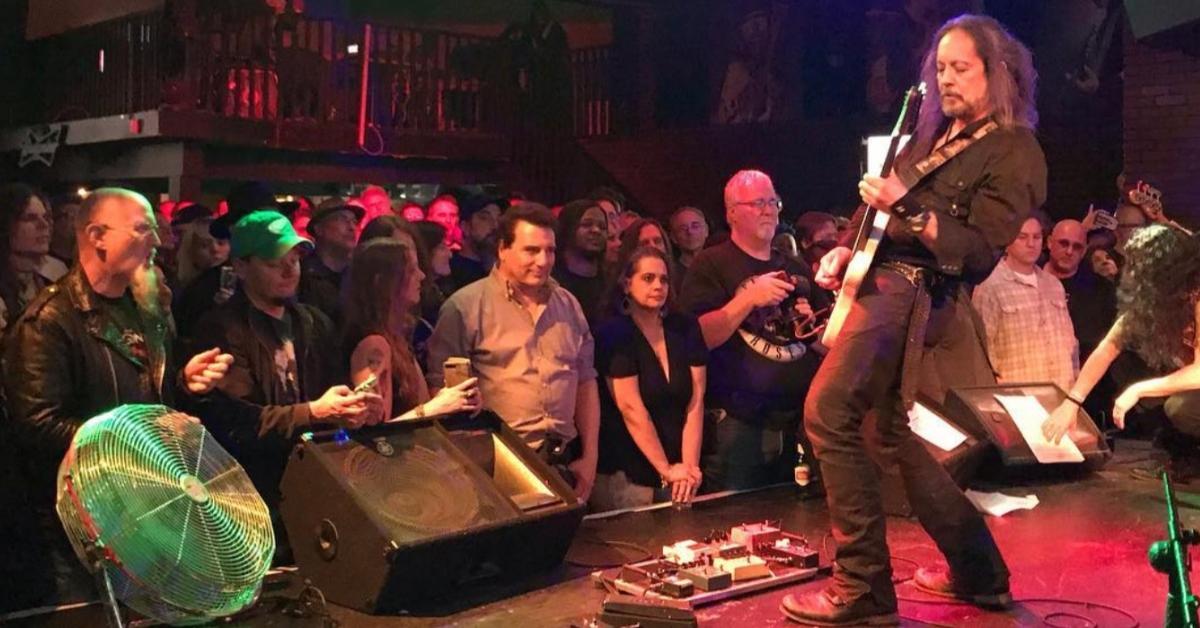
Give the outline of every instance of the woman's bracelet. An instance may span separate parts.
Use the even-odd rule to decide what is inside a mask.
[[[1084,401],[1075,397],[1069,392],[1065,395],[1066,400],[1071,402],[1078,407],[1082,407]]]

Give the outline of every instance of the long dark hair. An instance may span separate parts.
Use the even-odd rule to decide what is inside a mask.
[[[1002,129],[1017,126],[1035,129],[1038,121],[1035,96],[1037,75],[1030,51],[993,18],[981,15],[965,14],[947,21],[933,36],[921,65],[920,79],[926,83],[927,94],[920,109],[913,151],[906,151],[907,155],[927,155],[947,119],[941,109],[940,89],[937,79],[937,47],[942,38],[951,30],[964,31],[973,41],[978,55],[984,64],[987,78],[987,101],[992,117]]]
[[[556,264],[562,267],[566,262],[566,252],[575,247],[576,232],[581,221],[586,212],[593,208],[601,209],[601,213],[605,218],[605,224],[607,230],[607,218],[597,201],[589,199],[570,201],[564,206],[558,217],[556,232],[556,245],[558,252]]]
[[[409,337],[413,324],[411,313],[413,303],[399,309],[392,301],[397,298],[396,287],[406,285],[412,272],[406,243],[390,238],[376,238],[364,242],[357,247],[350,266],[345,297],[345,346],[351,350],[365,337],[375,334],[382,335],[387,341],[391,350],[392,372],[397,392],[397,399],[393,399],[393,408],[406,407],[416,404],[419,393],[421,374],[415,364]]]
[[[1126,265],[1123,269],[1118,289],[1118,312],[1121,322],[1121,346],[1133,349],[1155,368],[1174,369],[1184,340],[1186,331],[1194,324],[1194,306],[1191,293],[1200,286],[1200,245],[1195,238],[1175,228],[1161,225],[1151,225],[1136,230],[1125,246]]]
[[[0,186],[0,297],[7,305],[7,315],[12,321],[22,313],[18,298],[20,288],[16,274],[11,266],[11,239],[22,214],[34,198],[40,199],[49,212],[50,206],[47,200],[33,187],[20,183],[12,183]]]

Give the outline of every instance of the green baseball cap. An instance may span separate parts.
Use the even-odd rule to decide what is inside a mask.
[[[310,252],[314,244],[309,240],[298,235],[288,218],[277,211],[259,210],[246,215],[237,221],[231,229],[231,257],[236,258],[257,257],[261,259],[272,260],[281,258],[298,245],[302,245]]]

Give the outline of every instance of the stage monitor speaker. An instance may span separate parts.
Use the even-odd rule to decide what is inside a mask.
[[[1126,0],[1125,6],[1129,19],[1132,32],[1136,39],[1141,39],[1169,31],[1200,19],[1200,3],[1196,0]]]
[[[300,574],[311,581],[333,602],[375,614],[396,613],[454,595],[466,595],[472,587],[511,583],[561,564],[585,511],[570,487],[494,414],[484,412],[473,418],[462,414],[395,423],[357,430],[304,435],[289,459],[282,483],[281,513]]]
[[[1044,465],[1039,462],[1013,419],[997,399],[996,395],[1026,396],[1035,399],[1047,413],[1052,412],[1065,398],[1065,394],[1056,384],[1048,383],[1019,383],[985,386],[952,388],[946,397],[945,412],[956,424],[970,431],[979,439],[996,446],[1001,464],[1007,469],[1035,469],[1043,467],[1080,466],[1088,470],[1094,470],[1103,466],[1111,456],[1112,452],[1103,434],[1083,409],[1079,407],[1079,417],[1069,435],[1084,457],[1084,462]]]
[[[965,489],[986,457],[989,449],[989,443],[976,437],[974,433],[955,423],[938,404],[928,396],[923,394],[918,396],[917,402],[923,415],[918,415],[925,423],[925,431],[914,429],[914,437],[947,472],[958,486]],[[908,517],[913,514],[897,463],[881,468],[882,501],[885,514],[892,516]],[[957,444],[947,440],[934,438],[930,432],[949,433],[929,424],[929,415],[963,437]],[[877,448],[879,443],[872,443]]]

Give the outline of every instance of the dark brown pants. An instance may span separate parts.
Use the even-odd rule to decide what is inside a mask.
[[[868,412],[876,414],[875,430],[885,464],[898,464],[909,502],[919,520],[945,556],[952,573],[961,586],[988,591],[1007,586],[1008,570],[983,519],[950,477],[909,430],[900,392],[901,365],[916,289],[910,281],[894,271],[878,270],[870,272],[836,345],[829,352],[815,378],[805,406],[806,429],[821,465],[834,538],[837,542],[834,581],[847,598],[870,594],[881,607],[896,608],[877,465],[867,453],[862,424]],[[935,293],[925,343],[934,346],[955,318],[955,300]]]

